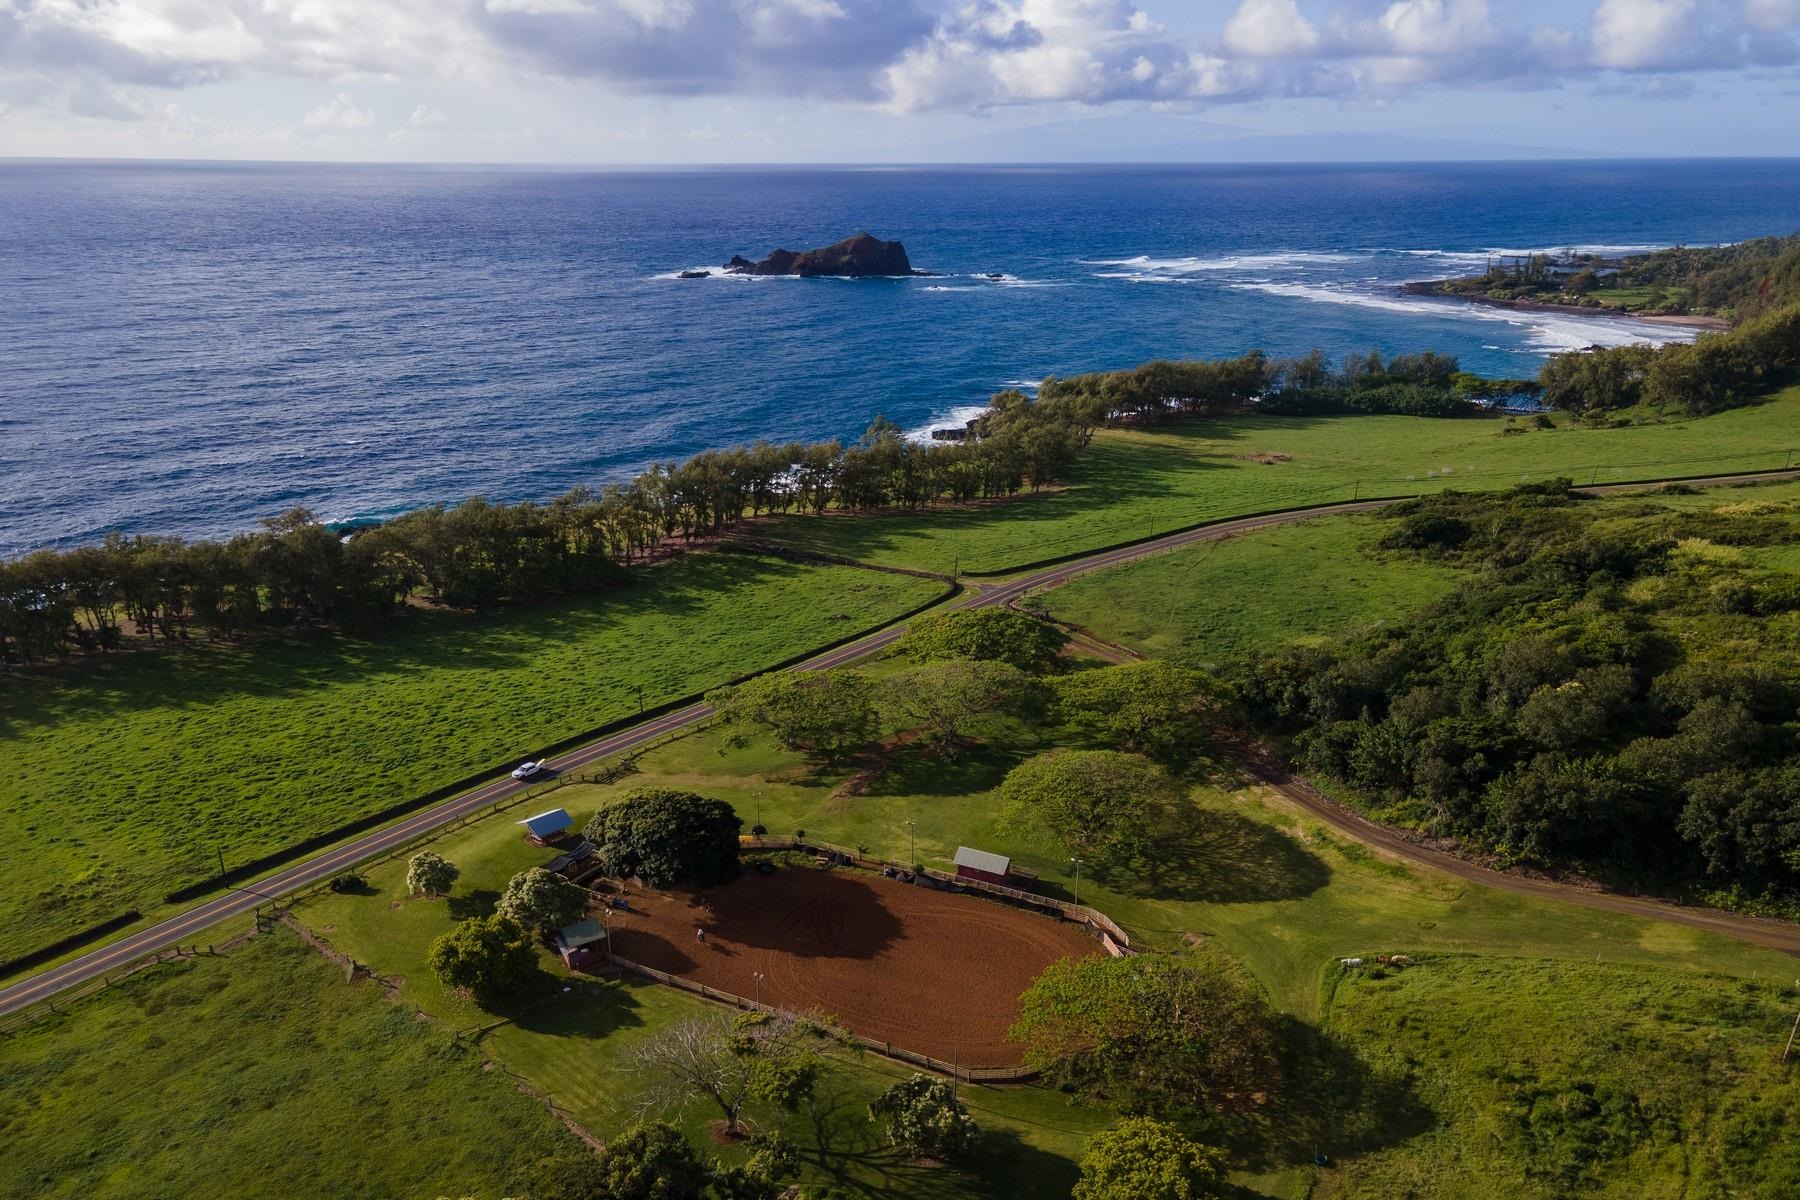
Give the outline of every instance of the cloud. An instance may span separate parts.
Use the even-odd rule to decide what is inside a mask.
[[[323,101],[302,120],[305,129],[370,129],[374,116],[346,99],[359,80],[449,79],[530,84],[547,78],[597,82],[609,91],[651,96],[756,95],[816,97],[907,112],[1044,103],[1218,104],[1286,97],[1333,97],[1379,102],[1419,88],[1590,86],[1707,71],[1778,67],[1800,61],[1800,0],[1573,0],[1545,10],[1483,0],[1234,0],[1199,27],[1174,35],[1157,17],[1181,14],[1188,0],[0,0],[0,97],[11,106],[60,106],[71,113],[118,118],[146,109],[146,94],[256,75],[316,81]],[[1662,95],[1679,90],[1671,77],[1655,85]]]
[[[1223,28],[1221,40],[1225,49],[1236,55],[1249,58],[1299,57],[1319,49],[1321,39],[1317,30],[1300,12],[1295,0],[1244,0]]]
[[[339,92],[328,102],[307,112],[301,120],[301,125],[309,130],[322,131],[348,131],[371,128],[376,124],[375,113],[360,107],[348,92]]]

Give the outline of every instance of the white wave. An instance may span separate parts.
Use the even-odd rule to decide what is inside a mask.
[[[703,265],[674,270],[650,275],[648,279],[662,281],[672,280],[684,282],[699,282],[700,280],[691,276],[687,279],[682,279],[683,273],[705,272],[704,279],[750,282],[779,279],[798,279],[804,277],[796,275],[757,275],[726,271],[715,265]]]
[[[1014,388],[1025,391],[1036,391],[1042,387],[1043,379],[1014,379],[1002,381],[1002,386],[1008,388]]]
[[[904,431],[906,440],[916,443],[931,443],[931,431],[939,429],[961,429],[971,420],[986,412],[988,405],[984,404],[957,406],[938,416],[934,417],[926,424]]]
[[[1419,298],[1297,283],[1244,282],[1228,285],[1234,288],[1317,302],[1332,303],[1416,315],[1499,322],[1523,329],[1535,352],[1545,354],[1593,346],[1660,345],[1694,340],[1697,330],[1661,325],[1618,317],[1580,315],[1505,309],[1462,301]]]
[[[1134,268],[1138,274],[1174,275],[1254,269],[1259,270],[1302,269],[1315,265],[1357,262],[1360,255],[1319,251],[1280,251],[1263,253],[1244,253],[1206,258],[1192,256],[1176,258],[1153,258],[1145,254],[1123,259],[1097,260],[1083,260],[1084,265]]]

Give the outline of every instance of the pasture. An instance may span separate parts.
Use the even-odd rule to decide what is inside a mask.
[[[327,634],[143,652],[13,675],[0,698],[0,754],[9,764],[0,811],[0,959],[34,948],[133,906],[150,914],[164,893],[230,863],[246,861],[632,713],[710,687],[893,618],[941,591],[934,582],[852,568],[804,566],[747,554],[686,555],[642,571],[635,586],[589,599],[527,607],[485,618],[434,611],[375,641]]]
[[[1447,419],[1376,415],[1309,418],[1258,416],[1176,422],[1163,427],[1100,431],[1081,458],[1068,487],[985,506],[888,515],[836,514],[788,517],[772,523],[759,535],[786,544],[882,564],[1001,575],[1038,562],[1235,515],[1382,495],[1406,495],[1449,488],[1494,489],[1565,474],[1584,484],[1782,467],[1800,444],[1800,387],[1789,387],[1763,404],[1708,416],[1607,428],[1584,427],[1557,413],[1555,429],[1541,430],[1497,416]]]
[[[495,1196],[531,1192],[586,1156],[588,1149],[502,1071],[484,1070],[482,1057],[386,999],[374,983],[354,982],[284,929],[222,955],[153,968],[0,1041],[0,1193],[9,1197],[228,1200],[257,1196]]]

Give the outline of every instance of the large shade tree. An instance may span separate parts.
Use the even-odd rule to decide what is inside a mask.
[[[708,887],[727,883],[739,875],[738,840],[742,822],[730,806],[718,800],[675,789],[637,789],[602,809],[588,822],[583,835],[596,846],[599,863],[609,875],[623,878],[637,876],[653,887],[666,887],[685,882]]]
[[[1147,1117],[1126,1117],[1120,1124],[1090,1139],[1080,1165],[1081,1175],[1072,1192],[1073,1200],[1209,1200],[1227,1195],[1224,1152],[1190,1139],[1172,1125]]]
[[[537,973],[537,949],[528,930],[510,918],[499,914],[466,920],[433,941],[428,951],[428,965],[440,981],[453,988],[464,991],[484,1007],[520,991]]]
[[[878,737],[877,685],[864,675],[848,670],[810,672],[776,672],[709,693],[707,700],[731,729],[733,743],[742,744],[747,727],[767,728],[783,748],[816,754],[829,762],[840,761]]]

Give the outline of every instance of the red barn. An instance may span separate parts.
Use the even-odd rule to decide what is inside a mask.
[[[957,876],[1003,886],[1017,886],[1009,877],[1010,859],[1005,856],[967,847],[958,847],[954,857]]]

